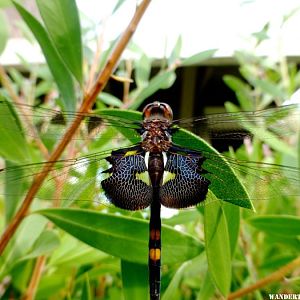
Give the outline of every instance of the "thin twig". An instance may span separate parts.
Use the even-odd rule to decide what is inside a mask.
[[[30,300],[35,299],[35,296],[38,285],[39,282],[46,262],[46,256],[39,256],[36,261],[35,267],[32,275],[31,280],[25,294],[22,298],[22,300]]]
[[[45,164],[40,173],[35,177],[31,186],[20,208],[2,235],[0,242],[0,255],[2,253],[21,222],[26,215],[33,199],[41,186],[47,175],[51,170],[56,161],[60,156],[70,141],[77,130],[83,118],[85,113],[89,112],[98,95],[103,89],[115,68],[126,46],[136,29],[138,24],[151,1],[152,0],[143,0],[141,4],[137,8],[133,17],[125,31],[121,37],[111,55],[107,61],[103,70],[99,75],[93,87],[85,95],[81,106],[76,117],[64,135],[64,136],[51,155],[48,161],[49,163]]]
[[[97,40],[96,46],[96,50],[90,70],[86,87],[87,90],[91,89],[96,75],[97,69],[99,65],[99,61],[102,53],[104,40],[104,29],[103,31],[100,35]],[[105,22],[104,23],[105,25]]]
[[[300,267],[300,257],[298,257],[291,262],[284,266],[275,272],[258,281],[252,285],[238,290],[232,293],[228,296],[227,300],[231,300],[240,298],[245,295],[250,293],[271,283],[274,282],[278,281],[284,278],[286,274],[290,272],[294,269],[298,267]]]

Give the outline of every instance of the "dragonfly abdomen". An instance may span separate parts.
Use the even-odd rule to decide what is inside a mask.
[[[153,196],[151,205],[151,209],[149,229],[150,232],[149,237],[149,255],[148,260],[149,272],[150,294],[151,300],[158,299],[160,298],[161,266],[161,221],[160,210],[161,208],[159,195],[160,193],[160,188],[164,172],[164,164],[163,153],[149,153],[148,166],[148,170],[152,185],[153,191]]]

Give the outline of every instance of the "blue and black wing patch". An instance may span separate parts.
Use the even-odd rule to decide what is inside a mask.
[[[185,155],[167,153],[167,161],[165,167],[164,176],[161,188],[160,189],[160,202],[165,206],[171,208],[185,208],[196,205],[205,199],[210,181],[201,175],[207,173],[201,166],[205,158],[199,154]]]
[[[145,161],[145,156],[143,152],[128,149],[128,151],[114,151],[106,160],[110,162],[112,166],[109,170],[103,171],[106,173],[110,173],[109,177],[101,182],[102,187],[108,200],[116,206],[123,209],[130,210],[137,210],[146,208],[151,204],[153,191],[150,181],[148,172]]]

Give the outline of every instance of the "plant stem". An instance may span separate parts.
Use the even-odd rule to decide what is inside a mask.
[[[103,70],[98,76],[95,83],[89,91],[84,96],[82,104],[74,120],[67,130],[61,141],[50,156],[48,162],[44,166],[39,174],[35,177],[31,186],[21,206],[14,217],[5,230],[0,240],[0,255],[2,254],[6,246],[17,229],[22,220],[27,214],[34,197],[38,191],[48,174],[52,169],[56,161],[60,156],[76,132],[85,114],[90,111],[94,102],[95,102],[97,96],[103,89],[115,68],[126,46],[136,29],[143,15],[151,1],[152,0],[143,0],[141,4],[137,8],[133,17],[117,44],[110,57],[109,57]]]
[[[39,281],[42,274],[42,272],[46,262],[46,256],[41,256],[37,258],[36,262],[31,279],[30,283],[27,289],[25,294],[22,299],[23,300],[30,300],[35,299],[35,296]]]
[[[300,267],[300,257],[298,257],[286,265],[282,267],[278,270],[269,275],[264,278],[259,280],[255,283],[254,284],[244,288],[242,288],[232,293],[228,296],[227,300],[231,300],[241,298],[241,297],[267,285],[273,282],[279,281],[279,280],[283,279],[286,274],[290,272],[297,267]]]

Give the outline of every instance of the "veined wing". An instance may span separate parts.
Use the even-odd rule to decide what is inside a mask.
[[[225,140],[232,141],[242,141],[246,138],[256,137],[265,142],[275,149],[280,151],[283,147],[288,152],[289,150],[280,139],[285,139],[293,136],[300,130],[300,107],[297,105],[288,105],[264,110],[243,112],[224,113],[208,115],[201,117],[197,117],[186,119],[174,120],[173,124],[175,125],[192,131],[196,134],[208,139],[213,142]],[[237,108],[230,106],[232,110]]]
[[[79,114],[77,113],[23,104],[13,104],[4,100],[0,100],[0,121],[1,131],[8,135],[15,136],[17,131],[19,135],[25,136],[29,139],[36,141],[40,139],[47,147],[52,145],[62,138],[65,131],[68,126]],[[141,119],[140,114],[131,112],[128,117],[126,110],[106,110],[104,109],[89,113],[82,114],[83,121],[79,131],[72,139],[78,141],[84,140],[85,141],[94,140],[101,136],[102,141],[105,140],[109,141],[115,138],[116,132],[112,130],[113,127],[118,129],[118,133],[124,131],[127,137],[136,142],[141,139],[135,130],[141,128]],[[0,143],[5,143],[3,138]],[[105,130],[107,127],[111,131]]]
[[[277,203],[282,209],[286,200],[289,199],[295,203],[300,203],[300,170],[296,166],[297,161],[295,157],[285,155],[279,157],[279,161],[265,162],[260,162],[247,159],[245,155],[246,151],[242,151],[242,159],[237,159],[235,155],[224,155],[212,150],[209,145],[191,133],[185,130],[178,130],[173,137],[174,142],[183,147],[187,146],[191,149],[202,152],[200,153],[205,159],[201,167],[208,172],[205,176],[211,183],[209,187],[219,199],[244,207],[251,208],[251,200],[255,205],[261,205],[265,206],[269,203]],[[289,165],[283,165],[283,159],[289,158]],[[206,201],[202,204],[206,204],[210,201]]]
[[[251,208],[251,200],[255,201],[254,205],[266,205],[271,201],[283,206],[286,198],[294,198],[299,199],[299,169],[293,167],[264,163],[237,160],[229,157],[225,158],[212,149],[202,141],[189,133],[182,131],[177,133],[186,139],[189,137],[194,147],[198,147],[201,154],[205,159],[201,167],[208,172],[202,175],[210,181],[209,189],[220,199],[245,208]],[[110,175],[102,172],[108,170],[110,166],[107,160],[111,152],[106,150],[105,152],[92,153],[75,159],[68,159],[57,161],[53,170],[44,183],[36,198],[50,205],[55,201],[57,205],[69,206],[76,205],[87,207],[107,207],[108,203],[101,185],[102,181]],[[15,166],[10,164],[0,172],[1,186],[1,193],[4,197],[7,205],[13,202],[22,200],[34,176],[39,173],[42,168],[47,162]],[[179,155],[190,156],[183,149]],[[207,199],[199,205],[209,204],[211,200]],[[174,151],[173,156],[179,153]],[[180,172],[180,169],[175,171]]]
[[[247,193],[241,185],[235,183],[240,179],[245,179],[246,183],[253,182],[250,188],[254,186],[255,194],[250,193],[251,200],[268,200],[274,197],[264,193],[268,187],[272,187],[269,192],[275,194],[274,191],[279,191],[287,196],[300,196],[297,187],[299,187],[298,169],[277,164],[268,164],[237,160],[233,158],[225,158],[214,151],[196,137],[190,134],[179,131],[174,134],[174,142],[184,147],[188,147],[193,150],[202,152],[206,159],[203,165],[204,169],[210,172],[205,175],[212,183],[209,188],[221,199],[245,207],[251,208]],[[110,151],[100,152],[93,146],[98,143],[93,140],[88,147],[83,148],[85,153],[88,148],[88,154],[76,159],[70,159],[66,158],[61,160],[56,163],[55,169],[49,176],[42,188],[37,197],[41,199],[51,200],[56,199],[65,204],[76,203],[82,203],[89,204],[102,203],[102,197],[103,193],[100,183],[102,179],[101,172],[108,168],[107,163],[104,158],[110,155]],[[29,164],[13,166],[8,164],[7,168],[3,169],[0,175],[3,185],[1,189],[1,194],[5,196],[8,204],[16,199],[21,199],[33,177],[41,170],[44,163],[33,163]],[[125,113],[132,119],[132,113],[138,119],[141,115],[133,113],[107,110],[107,116],[106,120],[120,120],[120,116],[124,116]],[[128,128],[119,126],[118,129],[125,135]],[[294,189],[289,189],[287,183],[294,186]],[[112,121],[108,124],[116,126]],[[130,125],[137,123],[129,121]],[[204,201],[203,204],[209,203]],[[237,173],[238,177],[234,174]]]

